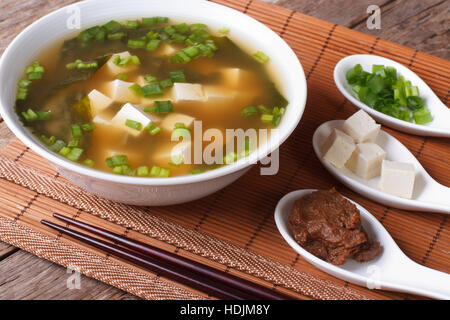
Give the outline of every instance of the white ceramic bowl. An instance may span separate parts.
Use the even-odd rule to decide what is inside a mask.
[[[50,162],[65,178],[87,190],[102,197],[121,202],[138,205],[167,205],[181,203],[197,199],[217,191],[239,178],[256,162],[278,148],[296,127],[302,116],[306,101],[306,79],[301,65],[291,48],[277,35],[267,27],[246,15],[221,5],[201,0],[155,0],[151,1],[137,0],[90,0],[77,3],[60,9],[36,21],[20,33],[7,48],[0,60],[0,112],[7,125],[22,142]],[[57,41],[77,34],[81,30],[68,30],[67,20],[76,12],[80,13],[82,29],[114,19],[120,21],[148,16],[167,16],[174,20],[205,23],[215,31],[223,27],[230,28],[230,38],[251,54],[258,50],[265,52],[270,58],[267,68],[278,88],[289,102],[286,112],[279,126],[279,134],[271,136],[267,143],[249,156],[234,163],[202,174],[167,178],[144,178],[121,176],[92,169],[67,160],[44,147],[20,122],[14,110],[14,105],[18,82],[24,73],[24,69],[41,51]]]

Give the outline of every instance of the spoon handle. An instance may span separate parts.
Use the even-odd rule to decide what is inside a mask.
[[[384,277],[386,282],[386,289],[391,289],[425,296],[436,299],[449,300],[450,298],[450,274],[449,274],[425,267],[408,259],[397,265],[394,272],[390,272]]]
[[[436,182],[432,184],[432,185],[427,191],[425,196],[427,202],[430,202],[435,203],[448,208],[447,212],[446,213],[444,208],[444,213],[450,214],[450,188]]]

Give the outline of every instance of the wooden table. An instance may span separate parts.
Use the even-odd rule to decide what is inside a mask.
[[[315,0],[264,0],[289,8],[363,32],[405,45],[445,59],[450,59],[450,23],[448,17],[450,13],[450,4],[445,0],[363,0],[359,1],[343,0],[337,1]],[[66,270],[58,265],[46,261],[5,243],[0,242],[0,299],[137,299],[137,298],[116,288],[87,277],[81,275],[81,288],[69,290],[66,285],[69,275]],[[20,31],[36,19],[62,6],[77,1],[71,0],[1,0],[0,5],[0,54]],[[366,26],[366,8],[372,4],[377,4],[381,9],[381,30],[368,30]],[[14,137],[0,118],[0,150],[4,148]]]

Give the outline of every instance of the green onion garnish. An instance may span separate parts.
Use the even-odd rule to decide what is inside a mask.
[[[348,83],[352,86],[352,90],[361,102],[378,111],[398,119],[419,124],[424,124],[429,122],[433,119],[430,113],[419,96],[419,91],[417,86],[412,86],[411,82],[406,80],[403,76],[397,76],[397,72],[395,68],[389,66],[377,65],[372,65],[372,73],[364,71],[361,65],[357,64],[346,72],[346,78]],[[417,110],[422,110],[417,114]]]
[[[148,176],[150,172],[149,173],[149,168],[146,166],[139,166],[136,170],[137,177],[138,176],[142,177],[146,177]]]
[[[161,42],[161,40],[157,39],[150,39],[146,45],[146,50],[151,51],[153,51],[157,49]]]
[[[153,107],[148,108],[144,108],[144,112],[152,112],[160,114],[161,113],[166,113],[173,112],[173,106],[170,100],[166,100],[168,101],[156,101],[154,102],[155,106]]]
[[[254,106],[247,106],[241,110],[241,114],[245,117],[250,117],[248,116],[256,115],[258,112],[257,108]]]
[[[87,124],[82,124],[81,127],[84,131],[91,131],[95,129],[96,127],[94,123],[85,123]]]
[[[62,148],[66,147],[66,143],[62,140],[57,139],[53,144],[49,146],[49,149],[54,152],[59,152]]]
[[[144,130],[148,131],[151,135],[154,135],[161,131],[161,128],[157,126],[153,123],[151,123],[145,127]]]
[[[128,89],[134,93],[135,94],[139,96],[142,96],[143,94],[143,89],[142,87],[135,83],[134,84],[128,87]]]
[[[110,40],[120,40],[124,37],[126,37],[126,33],[122,32],[115,32],[117,33],[112,33],[107,35],[107,39]]]
[[[93,167],[94,165],[94,161],[90,159],[85,159],[83,162],[83,164],[89,167]]]
[[[220,33],[225,34],[225,35],[229,33],[230,29],[226,27],[223,27],[217,31]]]
[[[186,139],[190,139],[191,137],[191,133],[189,129],[185,128],[175,128],[171,135],[171,141],[177,141],[181,138]]]
[[[157,77],[150,75],[144,75],[144,77],[145,81],[150,83],[153,82],[157,81]]]
[[[128,78],[128,75],[123,73],[121,73],[117,75],[117,79],[124,81]]]
[[[191,174],[195,174],[193,175],[198,174],[204,173],[204,170],[202,169],[193,169],[192,171],[191,169]]]
[[[147,40],[139,39],[129,39],[127,43],[127,46],[134,49],[141,48],[145,48],[147,44],[146,41]]]
[[[70,126],[71,130],[72,137],[77,138],[82,136],[82,133],[81,126],[76,124],[74,124]]]
[[[170,72],[170,77],[173,82],[179,82],[183,83],[187,82],[184,72],[181,70],[177,70],[179,71],[174,71]]]
[[[159,82],[161,88],[164,89],[170,87],[174,86],[173,85],[173,83],[171,79],[164,79]]]
[[[269,61],[270,59],[266,54],[260,51],[257,51],[253,56],[255,59],[261,63],[265,63]]]
[[[66,64],[66,68],[70,70],[75,69],[83,69],[96,68],[98,67],[98,63],[96,61],[88,62],[83,62],[82,60],[78,59],[77,60],[71,63]]]
[[[142,89],[143,95],[146,97],[150,97],[161,96],[163,93],[159,83],[150,83],[150,84],[143,86]]]
[[[170,169],[164,168],[157,166],[153,166],[150,171],[150,176],[157,177],[169,177],[170,173]]]
[[[126,155],[116,155],[106,159],[106,164],[107,162],[108,167],[112,168],[117,166],[124,165],[128,165],[128,160]]]
[[[83,149],[75,147],[73,149],[72,147],[70,151],[66,156],[66,158],[72,161],[77,161],[81,156],[83,152]]]
[[[135,20],[126,20],[123,24],[124,27],[128,29],[137,29],[139,26],[139,22]]]
[[[112,20],[110,21],[104,25],[103,26],[109,34],[110,33],[114,33],[118,31],[122,28],[121,24],[114,20]]]
[[[264,115],[261,115],[261,121],[267,123],[269,123],[273,121],[274,117],[273,115],[266,114],[262,114]]]
[[[73,147],[78,147],[79,143],[79,139],[72,139],[68,142],[67,146],[72,148]]]
[[[139,122],[134,120],[128,119],[126,119],[125,124],[127,126],[133,129],[140,131],[142,130],[142,123]]]

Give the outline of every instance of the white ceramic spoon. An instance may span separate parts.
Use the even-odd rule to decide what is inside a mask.
[[[336,64],[334,71],[334,80],[337,87],[348,100],[374,117],[379,122],[389,127],[405,132],[418,135],[431,136],[450,137],[450,109],[443,103],[423,80],[411,70],[399,63],[386,58],[374,55],[362,54],[346,56]],[[413,85],[418,86],[420,96],[430,111],[433,117],[433,121],[424,125],[406,122],[384,114],[368,106],[360,101],[352,90],[346,79],[346,73],[349,69],[353,68],[356,64],[360,64],[364,71],[372,72],[372,65],[376,64],[379,65],[391,66],[396,68],[398,75],[404,76],[406,80],[410,80]]]
[[[342,169],[338,169],[326,161],[322,157],[322,147],[324,142],[328,137],[334,128],[341,129],[345,120],[333,120],[324,123],[317,128],[313,136],[313,148],[318,158],[326,169],[336,178],[352,190],[384,205],[407,210],[437,212],[450,214],[450,188],[440,184],[433,179],[425,170],[412,153],[399,141],[381,129],[375,142],[386,151],[386,159],[388,160],[412,163],[414,165],[416,174],[412,199],[407,199],[385,193],[377,189],[380,177],[378,177],[368,180],[361,178],[345,167]]]
[[[310,189],[305,189],[291,192],[282,198],[276,207],[274,218],[279,231],[283,237],[294,250],[306,260],[321,270],[341,279],[372,289],[381,289],[411,293],[438,299],[450,299],[450,275],[442,272],[427,268],[409,259],[401,250],[380,222],[361,206],[354,202],[360,212],[362,219],[362,224],[372,242],[377,240],[383,248],[381,254],[371,261],[362,263],[349,258],[344,265],[336,266],[317,257],[302,248],[294,239],[288,221],[294,201],[314,191]]]

